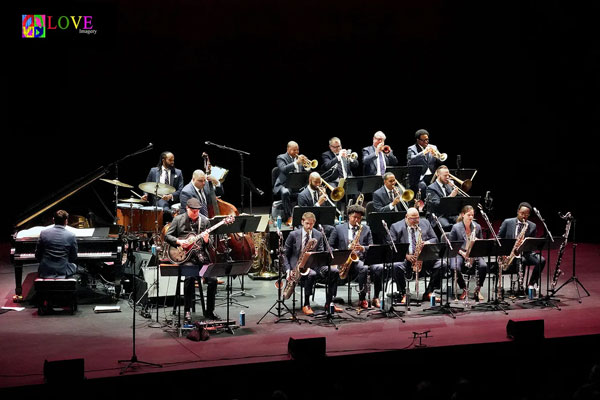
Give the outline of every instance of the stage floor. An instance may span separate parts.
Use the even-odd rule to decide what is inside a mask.
[[[577,249],[577,277],[592,296],[587,296],[580,286],[581,303],[578,302],[576,285],[571,283],[562,288],[557,295],[560,310],[553,307],[526,306],[523,300],[509,301],[510,307],[506,314],[501,311],[480,311],[473,308],[457,313],[455,320],[449,315],[424,311],[429,305],[415,306],[401,319],[370,316],[364,310],[359,316],[353,309],[342,313],[343,320],[336,320],[338,329],[313,319],[312,323],[276,322],[276,316],[268,313],[259,325],[259,320],[276,301],[277,293],[273,280],[244,279],[245,295],[240,295],[240,278],[233,283],[234,302],[230,307],[231,319],[237,322],[241,310],[245,311],[246,325],[228,333],[211,333],[210,341],[196,342],[180,336],[166,324],[173,307],[160,307],[156,325],[156,310],[150,309],[151,318],[144,318],[137,314],[135,328],[135,347],[137,358],[141,361],[161,364],[162,368],[136,364],[126,375],[239,364],[258,363],[288,359],[288,341],[290,337],[299,338],[322,336],[327,339],[327,356],[333,356],[414,348],[420,341],[414,339],[414,332],[430,331],[421,344],[431,347],[507,341],[506,326],[510,319],[544,319],[546,338],[600,334],[600,274],[597,270],[600,244],[578,244]],[[83,358],[85,362],[85,375],[87,379],[118,376],[124,364],[118,360],[130,360],[133,354],[132,310],[125,298],[118,301],[122,312],[108,313],[94,313],[95,304],[80,304],[76,315],[63,314],[40,316],[32,305],[13,304],[14,277],[13,267],[4,259],[0,267],[0,299],[3,307],[26,307],[21,311],[7,311],[0,316],[0,387],[42,384],[44,359],[50,361]],[[559,286],[572,275],[572,248],[569,244],[560,267],[565,273],[559,281]],[[32,265],[24,268],[25,288],[31,282],[37,267]],[[313,309],[322,310],[324,290],[318,288]],[[219,305],[215,312],[220,316],[226,318],[226,305]],[[553,250],[550,261],[551,275],[555,270],[556,254]],[[347,289],[343,285],[337,295],[347,299]],[[465,307],[463,302],[451,302],[452,306]],[[220,285],[218,295],[225,295],[225,287]],[[353,287],[352,299],[356,302],[358,295]],[[482,294],[488,299],[487,284]],[[197,319],[202,320],[202,313],[197,312]],[[546,271],[542,286],[546,287]]]

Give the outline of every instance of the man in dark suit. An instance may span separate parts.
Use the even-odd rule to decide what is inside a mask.
[[[425,198],[426,194],[426,190],[434,172],[442,163],[439,158],[434,157],[435,152],[438,151],[436,146],[429,143],[429,133],[424,129],[419,129],[415,134],[416,143],[408,148],[407,153],[407,161],[409,166],[421,165],[421,170],[419,174],[414,176],[409,176],[410,186],[414,191],[419,190],[421,194],[421,198]]]
[[[308,161],[305,156],[299,156],[299,147],[297,143],[291,140],[287,145],[287,149],[286,153],[278,155],[276,159],[276,163],[279,170],[279,174],[274,185],[273,192],[275,195],[279,194],[282,200],[284,211],[284,220],[291,224],[292,208],[292,192],[286,185],[289,174],[293,172],[300,172],[304,171],[303,164]]]
[[[427,208],[429,213],[435,213],[444,230],[449,229],[456,221],[456,215],[453,216],[439,213],[438,208],[443,197],[456,197],[458,194],[458,187],[451,184],[449,169],[443,165],[437,169],[436,173],[437,177],[435,181],[427,187]]]
[[[311,207],[330,206],[327,200],[327,195],[321,192],[320,188],[322,183],[322,179],[318,172],[312,172],[309,176],[309,183],[298,195],[298,206],[303,207]]]
[[[184,185],[182,171],[174,167],[174,155],[170,152],[166,151],[161,153],[159,165],[150,169],[150,170],[145,182],[157,182],[166,184],[175,188],[176,190],[174,193],[165,195],[155,199],[152,193],[146,193],[142,198],[163,209],[167,217],[162,219],[167,223],[171,218],[172,213],[171,209],[172,205],[179,202],[179,196]],[[182,209],[186,206],[182,203],[181,207]]]
[[[357,279],[359,286],[359,307],[366,309],[369,305],[366,296],[368,290],[367,283],[367,275],[370,267],[364,264],[364,256],[369,246],[373,244],[373,238],[369,226],[361,224],[362,219],[366,212],[363,206],[353,205],[348,208],[348,222],[336,226],[331,235],[330,242],[331,247],[340,250],[348,250],[351,243],[356,239],[356,235],[361,232],[354,250],[359,259],[350,263],[348,274],[348,279],[351,280]],[[382,265],[376,268],[371,268],[371,274],[375,287],[374,296],[372,302],[373,307],[380,308],[379,294],[382,287]]]
[[[324,179],[329,183],[336,186],[341,178],[345,178],[353,176],[352,170],[358,167],[359,163],[357,157],[353,159],[346,149],[342,149],[341,141],[338,137],[334,137],[329,140],[329,150],[323,153],[322,154],[322,170]]]
[[[199,169],[194,171],[191,182],[184,186],[179,196],[181,204],[187,204],[187,200],[191,198],[195,198],[199,200],[201,205],[200,212],[204,217],[209,217],[209,208],[213,207],[213,200],[218,196],[223,196],[223,189],[219,181],[215,178],[207,175],[201,170]],[[212,189],[206,184],[208,179],[212,181]],[[216,214],[218,214],[218,210],[216,210]]]
[[[518,205],[517,217],[505,219],[502,223],[497,236],[501,238],[513,239],[517,238],[522,229],[527,229],[524,237],[536,237],[536,224],[528,220],[532,209],[531,205],[527,202],[523,202]],[[521,267],[525,266],[535,266],[531,274],[528,285],[532,286],[536,284],[545,265],[545,258],[538,253],[530,252],[522,254],[515,259],[508,269],[508,271],[518,269],[521,276],[523,272]]]
[[[77,259],[78,246],[75,234],[68,231],[66,227],[69,215],[65,210],[57,210],[53,218],[55,226],[41,231],[38,241],[35,253],[35,257],[39,261],[38,274],[40,278],[63,278],[71,276],[77,272],[77,266],[75,263]]]
[[[289,273],[291,270],[296,268],[298,261],[307,242],[313,238],[317,240],[317,247],[312,251],[324,251],[324,246],[322,234],[314,227],[316,220],[314,213],[307,212],[302,215],[302,227],[294,230],[288,236],[285,242],[283,256],[284,269]],[[304,284],[304,295],[302,311],[306,316],[315,314],[310,305],[310,299],[317,276],[325,280],[328,286],[325,307],[328,308],[337,290],[337,282],[339,274],[337,267],[331,267],[331,272],[328,277],[328,266],[322,266],[315,269],[309,269],[308,274],[300,278],[300,284]],[[342,312],[342,309],[334,305],[335,312]]]
[[[402,203],[401,197],[402,193],[397,190],[395,174],[388,172],[383,175],[383,186],[375,191],[373,194],[373,206],[376,212],[393,212],[400,211],[407,207],[406,203]]]
[[[209,228],[209,219],[200,214],[201,205],[198,199],[194,198],[189,198],[186,203],[186,212],[178,214],[170,224],[165,236],[165,240],[170,246],[188,248],[191,246],[183,240],[189,233],[199,234]],[[185,319],[189,321],[191,318],[190,310],[194,300],[195,282],[197,278],[200,284],[202,284],[200,276],[190,276],[185,278],[184,289],[184,303]],[[214,314],[215,302],[215,297],[217,289],[217,279],[213,277],[205,278],[207,286],[207,301],[204,316],[210,319],[216,320],[221,318]],[[190,260],[180,265],[182,269],[195,270],[199,270],[205,264],[209,262],[207,254],[202,250],[193,253]],[[202,236],[204,244],[208,243],[209,235],[206,233]]]
[[[390,232],[392,240],[396,243],[408,243],[409,247],[405,262],[394,263],[393,277],[396,281],[399,291],[402,295],[402,302],[405,302],[405,273],[407,270],[412,271],[413,266],[417,260],[415,255],[415,251],[420,234],[422,243],[437,243],[438,239],[430,223],[425,219],[421,219],[417,208],[409,208],[404,219],[391,225]],[[423,301],[428,301],[435,288],[439,286],[439,275],[441,267],[441,260],[429,260],[423,261],[421,271],[426,271],[430,276],[429,283],[422,297]]]
[[[398,165],[398,161],[391,148],[387,153],[383,151],[390,147],[388,145],[384,150],[386,136],[383,132],[379,131],[373,135],[373,145],[366,147],[362,149],[363,175],[384,175],[387,166],[393,166]]]

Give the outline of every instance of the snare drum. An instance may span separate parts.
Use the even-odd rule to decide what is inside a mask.
[[[133,203],[117,203],[117,224],[124,226],[126,233],[129,229],[133,232],[136,232],[140,230],[141,226],[140,224],[141,222],[140,218],[141,214],[140,210],[142,207],[141,205]]]
[[[141,217],[140,216],[141,225],[141,231],[146,232],[155,232],[155,218],[158,222],[158,229],[160,230],[163,224],[163,209],[160,207],[150,206],[140,207]]]

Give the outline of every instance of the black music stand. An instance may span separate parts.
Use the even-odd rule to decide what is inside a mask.
[[[406,215],[406,211],[396,211],[392,212],[372,212],[367,215],[367,223],[371,229],[373,236],[374,242],[378,243],[382,243],[386,242],[386,238],[387,234],[383,226],[382,219],[386,222],[387,226],[390,227],[396,222],[400,221],[404,219]]]
[[[303,171],[301,172],[292,172],[287,176],[286,186],[290,191],[295,192],[299,191],[303,187],[307,186],[310,172],[308,171]]]
[[[337,250],[330,252],[326,251],[316,252],[309,252],[309,256],[305,264],[304,264],[306,268],[316,269],[323,266],[328,266],[325,289],[327,299],[329,292],[329,283],[331,272],[331,265],[341,265],[347,260],[352,250]],[[333,320],[334,318],[347,319],[337,315],[334,316],[330,311],[330,307],[326,307],[324,314],[315,315],[314,318],[324,318],[327,320],[323,323],[327,323],[335,327],[336,331],[338,328]],[[330,305],[334,302],[332,297]]]
[[[395,177],[398,182],[404,182],[404,186],[413,190],[416,192],[418,189],[418,183],[420,180],[420,174],[423,168],[423,165],[411,165],[407,166],[386,166],[386,172],[390,172],[394,174]]]
[[[375,310],[368,313],[367,316],[376,315],[383,315],[389,318],[394,316],[400,318],[402,322],[406,322],[402,317],[404,311],[395,310],[393,299],[394,292],[393,265],[396,262],[403,262],[409,247],[409,243],[395,243],[393,247],[391,243],[382,245],[370,245],[365,256],[365,265],[383,264],[382,282],[384,282],[383,289],[383,295],[381,301],[381,310]],[[391,278],[391,295],[389,308],[386,301],[387,284],[388,278]]]
[[[383,185],[383,180],[381,176],[377,175],[370,175],[368,176],[347,177],[344,184],[345,195],[357,195],[361,193],[365,194],[372,193],[378,189]]]
[[[473,168],[460,168],[458,169],[451,169],[449,170],[450,174],[451,174],[462,181],[469,179],[469,180],[473,179],[474,175],[476,174],[477,170]]]
[[[251,232],[256,232],[261,220],[261,216],[247,215],[240,215],[235,217],[235,220],[230,224],[224,224],[214,231],[220,234],[240,233],[244,235]],[[231,296],[248,296],[254,298],[256,297],[250,294],[246,294],[244,287],[244,274],[241,277],[241,285],[240,292],[231,294]],[[223,219],[227,218],[227,216],[220,216],[211,218],[211,226],[219,222]],[[248,308],[248,307],[237,302],[237,304]],[[246,241],[242,239],[242,243],[246,243]],[[244,260],[236,260],[240,262]]]
[[[305,207],[297,206],[293,208],[292,227],[296,227],[301,224],[302,216],[305,212],[311,212],[316,216],[315,226],[322,225],[335,225],[336,208],[331,206],[314,207]]]
[[[227,324],[226,331],[232,334],[234,333],[230,325],[230,301],[231,283],[234,276],[247,274],[252,265],[252,261],[231,261],[233,262],[212,263],[203,266],[200,271],[200,276],[205,277],[212,277],[227,276],[227,318],[226,320]]]
[[[491,257],[493,254],[497,254],[497,243],[495,239],[476,239],[474,242],[469,255],[470,258],[487,258],[487,264],[489,269]],[[505,308],[497,300],[491,301],[492,295],[489,277],[488,280],[488,301],[484,303],[479,303],[478,297],[476,300],[476,304],[471,308],[485,311],[502,311],[506,314],[508,314]],[[502,303],[507,305],[507,303]]]
[[[542,238],[538,238],[526,237],[521,246],[521,254],[527,252],[534,251],[538,253],[541,260],[541,254],[542,250],[547,249],[548,251],[548,259],[546,260],[547,266],[547,278],[549,281],[550,259],[549,255],[550,253],[550,249],[558,248],[558,244],[555,242],[550,242],[550,237]],[[538,306],[543,308],[550,307],[554,307],[559,311],[562,309],[556,303],[560,301],[560,299],[552,298],[548,290],[544,296],[541,295],[541,286],[542,271],[539,271],[538,284],[538,298],[522,303],[525,305],[529,305]]]
[[[431,244],[429,247],[427,258],[433,257],[433,259],[446,259],[446,267],[450,268],[450,258],[456,257],[461,246],[462,242],[450,242],[452,248],[449,248],[447,243],[441,243]],[[422,311],[439,312],[445,314],[449,314],[454,319],[456,319],[455,312],[460,312],[464,310],[464,308],[451,306],[450,301],[450,291],[446,289],[446,302],[439,306],[433,306]],[[443,287],[443,277],[448,274],[444,272],[440,274],[440,288]],[[443,296],[441,295],[440,301],[443,303]],[[443,264],[441,268],[445,268]],[[453,287],[453,292],[456,290]],[[451,279],[449,276],[447,279]]]

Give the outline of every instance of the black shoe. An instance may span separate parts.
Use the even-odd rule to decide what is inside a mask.
[[[208,311],[204,313],[204,317],[207,319],[212,320],[219,320],[221,319],[218,315],[213,312],[208,312]]]

